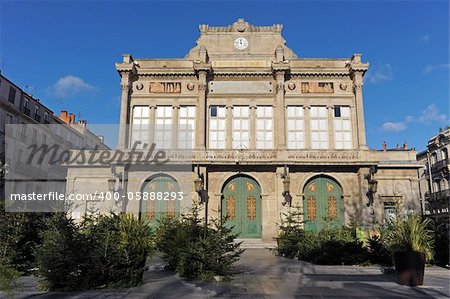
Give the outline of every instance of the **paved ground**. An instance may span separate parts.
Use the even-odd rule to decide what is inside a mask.
[[[303,262],[285,259],[273,256],[267,249],[248,249],[240,260],[236,265],[237,275],[231,282],[209,283],[192,282],[181,279],[178,275],[162,270],[164,262],[159,259],[153,259],[149,270],[145,275],[143,285],[131,289],[111,290],[99,290],[71,293],[44,293],[36,291],[35,287],[36,281],[29,278],[24,280],[23,292],[16,294],[15,298],[51,299],[118,298],[234,298],[367,298],[449,298],[450,271],[442,268],[434,267],[426,269],[425,286],[414,288],[401,286],[396,283],[394,274],[384,274],[381,268],[373,267],[337,266],[318,266]]]

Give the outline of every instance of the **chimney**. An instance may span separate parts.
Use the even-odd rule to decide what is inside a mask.
[[[102,143],[104,143],[104,136],[103,135],[99,135],[97,136]]]
[[[387,150],[387,145],[385,141],[384,141],[382,145],[382,150],[385,151]]]
[[[408,146],[406,142],[403,144],[403,149],[406,150],[408,150]]]
[[[80,125],[83,127],[86,127],[87,121],[85,120],[79,120],[78,123]]]
[[[70,124],[74,124],[75,122],[75,117],[74,113],[70,113],[69,116],[69,122]]]
[[[69,117],[67,111],[61,111],[60,116],[60,118],[64,123],[69,124],[69,120],[70,122]]]

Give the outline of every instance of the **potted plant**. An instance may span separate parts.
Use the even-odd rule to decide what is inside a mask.
[[[428,229],[430,220],[428,219],[422,220],[419,215],[410,214],[405,217],[397,217],[389,221],[386,228],[386,234],[385,239],[388,247],[393,255],[393,260],[398,278],[399,284],[411,286],[423,285],[425,262],[432,259],[433,233]]]

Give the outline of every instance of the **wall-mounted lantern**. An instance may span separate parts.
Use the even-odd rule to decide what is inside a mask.
[[[108,180],[108,188],[110,192],[118,192],[122,190],[123,190],[124,184],[124,174],[122,173],[117,173],[116,170],[115,164],[111,164],[111,176]],[[116,184],[118,181],[119,185],[116,189]]]
[[[374,178],[374,177],[377,172],[377,167],[378,166],[374,165],[370,167],[369,172],[369,173],[365,175],[365,179],[367,180],[368,184],[368,192],[367,190],[366,195],[368,198],[367,207],[372,206],[374,201],[374,196],[377,192],[378,181]]]
[[[289,170],[287,166],[285,166],[284,169],[284,174],[282,175],[283,183],[283,190],[282,195],[284,199],[284,200],[282,203],[283,206],[287,205],[290,207],[292,204],[292,197],[290,194],[290,183]]]
[[[195,190],[199,196],[200,199],[200,203],[203,204],[207,202],[208,201],[208,197],[207,190],[205,190],[204,185],[204,174],[202,173],[203,174],[198,174],[197,178],[194,181]]]

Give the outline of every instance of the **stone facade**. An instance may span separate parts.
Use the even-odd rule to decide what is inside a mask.
[[[420,211],[417,177],[418,166],[414,150],[382,151],[367,148],[364,119],[363,96],[363,77],[370,65],[362,61],[360,53],[347,58],[300,58],[289,48],[281,34],[282,25],[254,26],[240,19],[226,28],[200,25],[200,36],[195,47],[182,59],[135,59],[128,54],[115,66],[121,78],[121,99],[119,148],[128,150],[136,139],[132,124],[145,118],[145,124],[156,125],[163,120],[162,111],[167,111],[171,124],[179,124],[187,107],[194,107],[192,157],[192,191],[197,174],[203,174],[209,199],[203,210],[210,218],[224,216],[226,208],[246,200],[238,220],[244,223],[257,213],[259,238],[269,241],[276,235],[281,215],[289,210],[284,182],[286,176],[290,179],[289,194],[292,198],[292,205],[302,206],[307,220],[318,223],[317,215],[327,215],[337,224],[344,224],[354,217],[368,225],[374,220],[382,223],[386,211],[400,204],[405,211]],[[99,186],[107,191],[107,181],[111,174],[110,168],[83,169],[72,166],[69,170],[68,189],[83,190],[88,185],[98,191]],[[151,174],[144,172],[127,172],[128,184],[123,187],[132,192],[141,190]],[[370,167],[378,171],[371,177],[379,183],[372,205],[366,206]],[[183,149],[176,140],[180,133],[175,129],[168,154],[172,161],[176,161]],[[248,189],[225,198],[225,189],[235,192],[235,185],[230,183],[238,176],[246,179]],[[253,197],[247,194],[255,180],[261,193],[256,199],[256,212]],[[125,209],[136,214],[142,210],[138,203],[130,203]],[[156,135],[150,130],[144,132],[146,142],[155,142]],[[87,183],[93,178],[99,182],[95,185]]]

